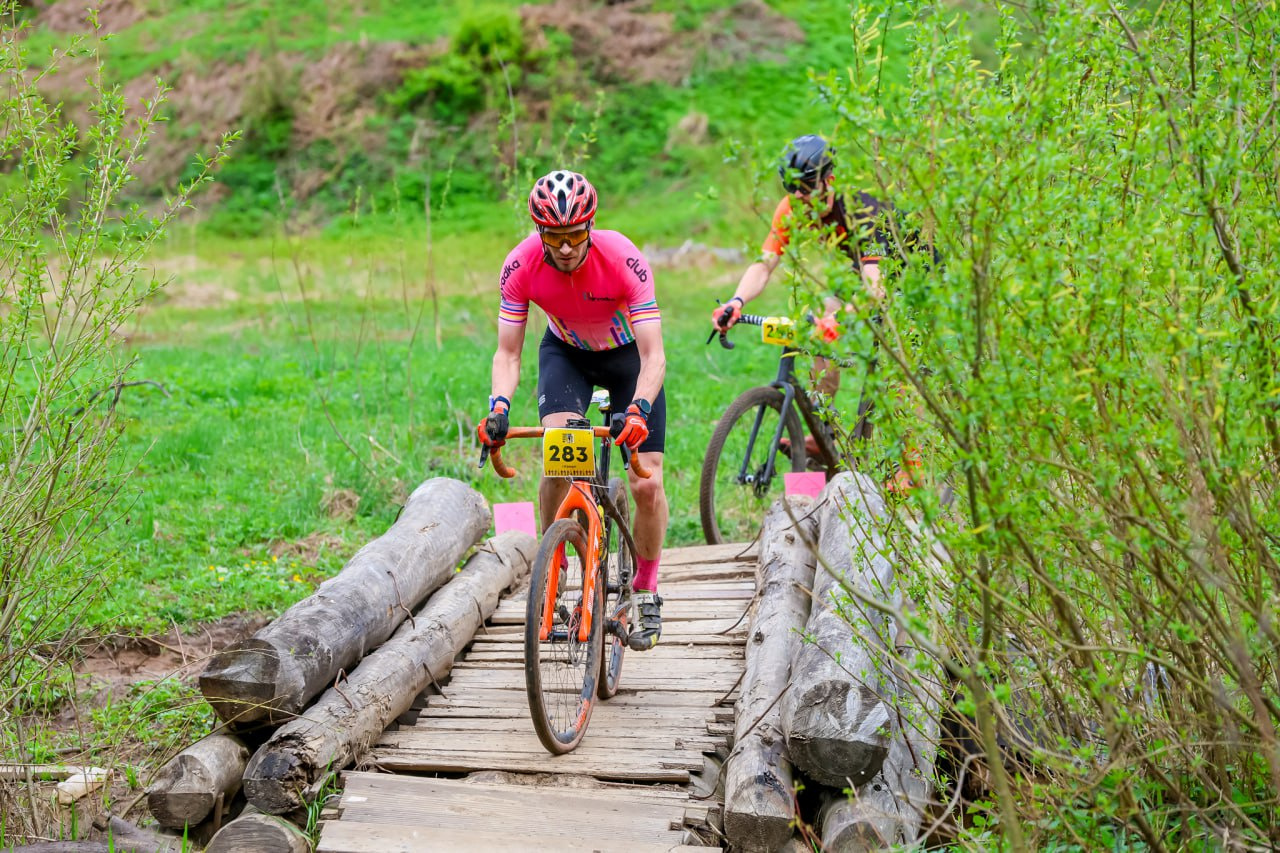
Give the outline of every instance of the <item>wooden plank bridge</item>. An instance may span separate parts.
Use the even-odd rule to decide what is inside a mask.
[[[721,804],[716,785],[734,727],[733,707],[742,673],[748,621],[744,616],[755,594],[756,547],[723,545],[666,550],[662,557],[663,639],[654,651],[626,653],[619,695],[596,706],[585,738],[576,751],[564,756],[548,755],[533,732],[525,697],[521,635],[525,605],[522,591],[505,600],[455,665],[448,682],[430,696],[415,718],[387,730],[373,748],[365,770],[347,773],[337,816],[324,825],[317,853],[423,853],[427,851],[627,851],[631,853],[720,848],[716,816]]]

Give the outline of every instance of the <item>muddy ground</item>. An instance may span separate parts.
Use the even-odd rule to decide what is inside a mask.
[[[141,797],[151,773],[169,759],[171,750],[146,733],[155,730],[146,719],[135,720],[114,742],[101,743],[102,729],[93,719],[111,707],[142,715],[139,692],[180,683],[193,702],[201,702],[195,688],[198,675],[211,655],[251,635],[270,621],[265,614],[235,614],[212,623],[172,630],[157,636],[106,635],[80,645],[74,670],[75,694],[49,716],[28,716],[14,723],[31,739],[42,729],[41,744],[46,744],[53,738],[64,745],[51,756],[45,753],[47,746],[31,747],[42,764],[101,767],[111,772],[110,785],[79,802],[73,810],[54,805],[57,778],[36,779],[30,789],[25,780],[0,782],[0,814],[4,819],[4,840],[82,838],[96,834],[88,828],[108,810],[141,825],[150,820]],[[194,741],[208,731],[191,731],[185,740]],[[171,730],[164,740],[182,734]]]

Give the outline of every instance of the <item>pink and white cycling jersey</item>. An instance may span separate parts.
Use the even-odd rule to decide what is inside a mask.
[[[635,341],[635,327],[660,320],[652,272],[646,259],[630,240],[616,231],[592,230],[591,246],[582,265],[571,273],[563,273],[544,261],[541,239],[537,233],[532,234],[515,247],[505,260],[500,279],[501,303],[498,322],[518,326],[526,325],[530,301],[537,304],[547,315],[552,333],[560,340],[579,349],[595,351],[615,348]]]

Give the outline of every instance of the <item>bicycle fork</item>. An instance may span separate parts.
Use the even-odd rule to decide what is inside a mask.
[[[586,553],[577,555],[584,567],[581,600],[578,606],[579,619],[576,628],[577,642],[587,642],[591,634],[596,596],[596,586],[599,580],[598,556],[600,549],[600,511],[588,489],[579,480],[573,480],[569,494],[562,503],[555,520],[572,518],[577,511],[588,520],[585,525]],[[560,588],[562,567],[567,564],[567,555],[562,545],[552,565],[543,606],[539,632],[542,642],[550,639],[554,632],[554,621],[557,614],[556,602]],[[570,614],[560,614],[567,624],[566,637],[574,627]]]
[[[747,468],[751,461],[755,443],[759,437],[765,414],[765,406],[761,405],[756,414],[755,422],[749,436],[747,446],[737,478],[738,484],[752,484],[757,494],[764,494],[776,473],[776,459],[778,447],[786,429],[787,416],[795,402],[795,388],[788,382],[776,381],[769,386],[780,390],[783,396],[778,423],[774,430],[764,466],[757,472],[748,472]]]

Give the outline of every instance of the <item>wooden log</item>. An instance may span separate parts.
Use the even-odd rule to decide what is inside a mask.
[[[465,553],[482,538],[490,523],[490,512],[481,494],[459,481],[437,477],[420,485],[408,500],[399,518],[385,534],[360,549],[339,573],[254,636],[215,656],[199,678],[201,691],[222,720],[242,725],[264,720],[271,724],[292,718],[333,681],[339,672],[352,668],[370,650],[385,641],[419,602],[450,578]]]
[[[5,848],[5,853],[155,853],[155,850],[132,847],[119,847],[106,841],[42,841],[37,844],[28,844],[23,847],[11,847]]]
[[[329,771],[341,769],[378,737],[389,723],[410,707],[418,693],[450,672],[455,656],[469,643],[484,620],[494,611],[501,594],[525,574],[536,551],[536,540],[524,532],[510,531],[490,540],[443,589],[435,594],[410,622],[402,626],[395,636],[363,661],[340,687],[333,687],[299,718],[281,727],[251,759],[245,773],[245,791],[250,803],[268,814],[281,814],[303,805],[303,791]]]
[[[933,766],[938,740],[937,705],[930,711],[894,730],[888,754],[880,773],[857,789],[851,797],[832,790],[825,800],[818,817],[823,849],[829,853],[860,853],[914,844],[919,841],[924,819],[933,795]]]
[[[735,848],[746,851],[775,851],[791,837],[795,813],[792,768],[784,753],[779,698],[787,688],[791,660],[801,642],[800,634],[808,618],[816,558],[809,545],[816,540],[817,523],[811,498],[793,497],[775,502],[765,516],[760,542],[759,591],[746,646],[745,673],[737,706],[735,745],[726,766],[724,820],[726,836]]]
[[[249,756],[249,750],[238,737],[218,733],[209,735],[181,752],[162,768],[147,790],[147,805],[152,815],[161,826],[177,828],[199,824],[211,815],[220,796],[228,805],[240,789],[241,781]]]
[[[64,806],[69,806],[107,784],[111,777],[111,771],[102,768],[92,767],[86,767],[81,769],[56,785],[56,798],[59,805]]]
[[[894,699],[891,710],[891,744],[880,777],[894,800],[894,834],[904,845],[919,842],[925,818],[934,804],[935,764],[941,740],[940,731],[944,698],[950,693],[942,663],[915,648],[907,631],[899,625],[889,624],[887,633],[895,638],[895,652],[891,675]],[[937,550],[931,546],[920,551],[922,558],[919,568],[933,578],[938,578],[942,572]],[[915,605],[904,598],[900,606],[904,612],[914,615]]]
[[[828,853],[862,853],[888,849],[895,841],[893,830],[893,799],[879,775],[874,779],[860,787],[852,797],[831,789],[824,792],[817,822],[821,832],[822,849]]]
[[[856,853],[918,843],[926,815],[933,804],[935,760],[939,749],[942,700],[950,689],[944,686],[942,665],[914,648],[910,634],[891,618],[886,625],[886,637],[893,637],[895,654],[881,669],[890,707],[890,745],[881,771],[849,796],[831,790],[825,797],[818,819],[823,849],[835,853]],[[916,570],[926,574],[924,589],[932,589],[941,571],[941,559],[946,555],[916,525],[905,519],[904,532],[916,540]],[[900,595],[894,595],[903,614],[915,614],[915,604]]]
[[[301,828],[279,816],[263,814],[248,805],[242,814],[222,827],[210,840],[204,853],[310,853],[312,846],[310,840]]]
[[[0,781],[25,781],[29,774],[32,779],[42,781],[61,781],[83,772],[86,768],[78,766],[55,764],[23,764],[0,764]]]
[[[779,847],[775,849],[774,853],[812,853],[813,847],[807,844],[798,837],[792,836],[783,842]]]
[[[842,472],[828,483],[819,500],[819,564],[815,572],[814,598],[806,629],[807,641],[800,645],[791,664],[791,686],[781,701],[781,723],[790,760],[818,783],[839,787],[855,787],[871,779],[880,769],[887,753],[889,716],[878,670],[883,659],[885,619],[850,600],[841,583],[866,595],[887,599],[894,568],[885,556],[883,542],[874,526],[886,511],[874,482],[860,474]]]

